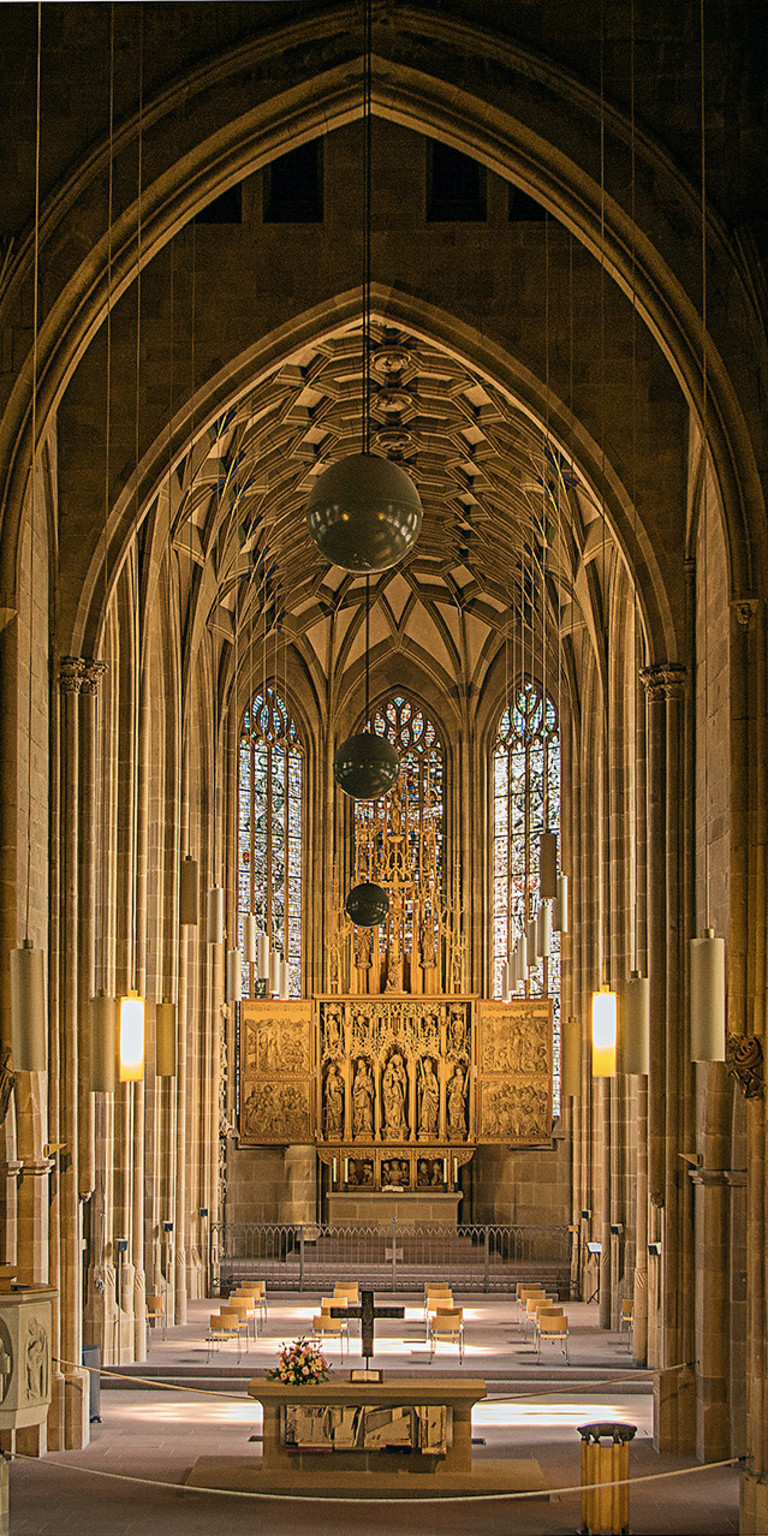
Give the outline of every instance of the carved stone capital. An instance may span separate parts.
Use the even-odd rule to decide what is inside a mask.
[[[733,600],[731,604],[732,611],[737,622],[743,629],[750,630],[754,628],[758,610],[758,598],[739,598]]]
[[[663,1209],[665,1206],[665,1196],[663,1192],[657,1191],[652,1191],[650,1194],[650,1202],[652,1206],[658,1209]]]
[[[640,669],[640,677],[650,699],[657,700],[683,699],[686,679],[686,667],[679,663],[664,662]]]
[[[746,1099],[763,1097],[764,1081],[764,1060],[761,1042],[756,1036],[746,1035],[729,1035],[727,1053],[727,1073],[737,1081]]]
[[[82,658],[83,671],[80,690],[84,695],[93,696],[98,695],[98,686],[100,678],[107,672],[107,662],[90,658]]]
[[[86,663],[82,657],[68,656],[61,659],[59,674],[59,682],[61,693],[80,693],[84,676]]]

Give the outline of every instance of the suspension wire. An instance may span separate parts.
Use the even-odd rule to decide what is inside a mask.
[[[372,107],[371,103],[372,75],[372,0],[363,0],[363,35],[364,39],[362,84],[363,108],[362,203],[363,235],[362,248],[362,321],[363,363],[362,416],[362,452],[367,455],[370,451],[370,408],[371,390],[370,371],[371,349],[371,225],[372,203]]]
[[[133,943],[132,953],[133,990],[138,992],[138,887],[139,827],[141,672],[141,559],[139,543],[140,446],[141,315],[143,160],[144,32],[144,8],[139,4],[137,172],[137,237],[135,399],[135,476],[134,499],[134,644],[133,799],[132,853],[133,863],[131,887]]]
[[[605,489],[606,371],[606,334],[605,289],[606,266],[605,241],[605,0],[601,0],[600,29],[600,340],[601,374],[600,397],[601,405],[600,444],[601,478],[600,494],[602,525],[602,590],[601,594],[604,737],[603,787],[605,836],[601,866],[605,897],[601,938],[605,946],[603,957],[603,981],[610,983],[611,957],[611,811],[610,778],[610,705],[607,566],[607,519]]]
[[[28,669],[27,792],[26,877],[25,902],[25,940],[28,946],[30,938],[32,818],[32,751],[34,624],[34,606],[33,602],[34,578],[35,534],[37,523],[37,407],[38,371],[39,291],[41,103],[42,7],[42,2],[38,0],[37,15],[35,138],[33,286],[32,387],[31,414],[31,486],[29,532],[30,557],[29,574],[29,665]]]
[[[109,38],[108,141],[107,236],[107,308],[105,325],[106,335],[105,442],[104,479],[104,545],[102,655],[104,662],[108,646],[109,555],[112,364],[113,195],[114,191],[114,73],[115,57],[114,34],[114,0],[110,5]],[[108,794],[108,777],[104,770],[106,748],[105,744],[102,752],[100,821],[101,831],[99,855],[100,873],[100,922],[101,979],[103,990],[107,993],[107,936],[108,928],[107,865],[107,849],[109,837]]]
[[[633,511],[633,699],[633,759],[636,769],[637,757],[637,724],[639,716],[639,640],[637,456],[637,326],[636,257],[636,117],[635,80],[635,0],[630,0],[630,147],[631,169],[631,225],[632,229],[631,250],[631,491]],[[639,842],[639,816],[636,770],[633,776],[634,849],[634,919],[632,927],[632,970],[638,970],[638,908],[639,886],[638,854]]]
[[[707,335],[708,313],[707,271],[706,128],[705,19],[704,0],[700,0],[700,119],[701,163],[701,257],[702,279],[702,449],[703,478],[702,509],[704,560],[704,735],[705,929],[710,929],[710,818],[709,795],[709,523],[708,494],[709,462],[708,427],[708,340]]]

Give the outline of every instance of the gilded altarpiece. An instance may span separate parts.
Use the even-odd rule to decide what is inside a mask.
[[[240,1024],[240,1141],[243,1146],[260,1145],[312,1144],[314,1138],[313,1004],[309,1000],[244,1000],[241,1005]]]
[[[483,999],[478,1005],[478,1067],[477,1142],[524,1148],[551,1145],[552,1105],[552,1000],[545,998],[529,998],[510,1003]]]
[[[403,1189],[455,1188],[459,1168],[472,1158],[476,1145],[495,1144],[524,1148],[551,1145],[552,1116],[552,1005],[548,999],[522,999],[507,1003],[456,995],[380,997],[328,995],[309,1000],[244,1000],[241,1006],[240,1049],[240,1139],[242,1145],[316,1144],[321,1160],[332,1169],[336,1188]]]

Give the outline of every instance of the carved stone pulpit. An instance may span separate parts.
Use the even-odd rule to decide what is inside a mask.
[[[8,1289],[0,1288],[0,1430],[15,1430],[41,1424],[46,1419],[51,1399],[52,1371],[52,1303],[58,1293],[54,1288],[43,1285],[15,1285]]]

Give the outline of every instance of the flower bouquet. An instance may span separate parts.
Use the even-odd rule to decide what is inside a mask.
[[[328,1362],[315,1344],[305,1338],[300,1338],[291,1344],[284,1344],[279,1352],[277,1366],[266,1372],[267,1379],[277,1380],[290,1385],[311,1385],[325,1380],[330,1374]]]

